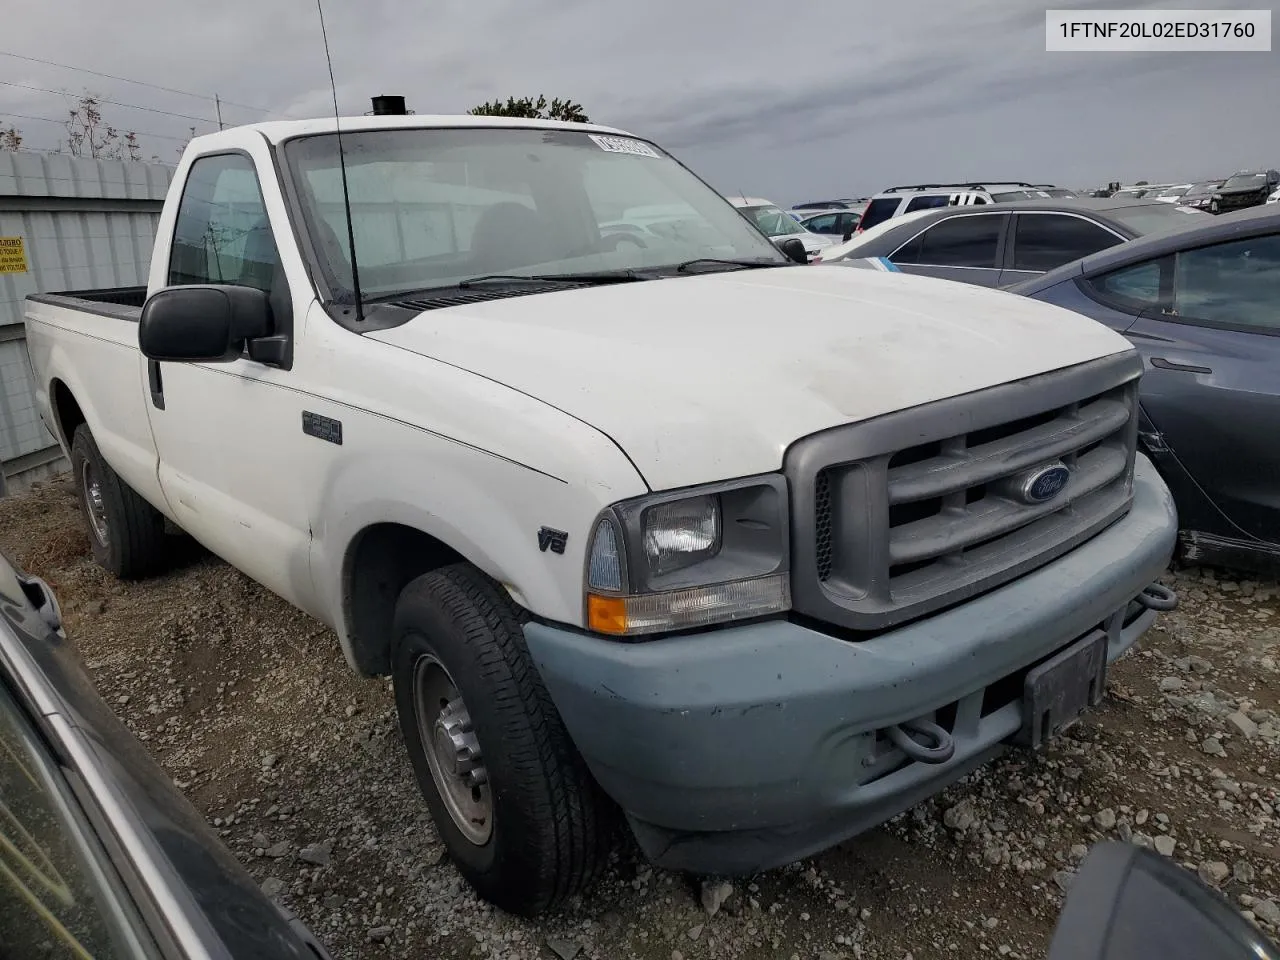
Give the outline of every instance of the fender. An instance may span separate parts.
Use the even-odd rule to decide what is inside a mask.
[[[372,455],[348,460],[332,473],[319,498],[311,549],[311,568],[315,594],[327,608],[325,619],[334,627],[349,663],[356,666],[347,618],[346,563],[361,533],[378,524],[398,524],[432,536],[505,586],[515,601],[530,612],[549,620],[574,625],[582,624],[582,579],[590,530],[600,511],[611,502],[646,492],[642,479],[615,449],[616,470],[600,470],[616,475],[613,484],[583,487],[472,449],[449,444],[446,450],[435,449],[442,441],[408,450],[381,445]],[[567,532],[563,553],[544,549],[538,533],[543,526]]]

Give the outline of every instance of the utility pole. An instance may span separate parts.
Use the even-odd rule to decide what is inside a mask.
[[[220,100],[217,94],[215,92],[215,103],[217,115],[218,126],[220,131],[224,129],[224,126],[221,113]]]

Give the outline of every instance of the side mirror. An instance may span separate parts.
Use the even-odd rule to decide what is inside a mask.
[[[805,264],[809,263],[809,256],[803,243],[799,238],[791,237],[775,241],[779,250],[791,260],[796,263]]]
[[[1246,921],[1226,899],[1200,881],[1198,877],[1159,854],[1128,844],[1111,842],[1097,845],[1087,856],[1075,878],[1055,930],[1048,953],[1048,960],[1139,960],[1144,957],[1165,960],[1201,960],[1209,957],[1232,960],[1280,960],[1280,952],[1262,933]]]
[[[162,289],[148,298],[142,310],[139,331],[139,345],[142,353],[149,359],[157,361],[228,362],[239,359],[247,342],[272,335],[273,319],[268,294],[255,288],[230,285],[189,285]]]

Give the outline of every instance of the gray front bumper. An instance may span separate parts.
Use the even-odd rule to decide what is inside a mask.
[[[1020,673],[1092,629],[1106,629],[1113,661],[1152,624],[1155,615],[1130,602],[1167,567],[1176,539],[1176,515],[1170,493],[1147,459],[1138,455],[1133,507],[1125,517],[1069,554],[1029,574],[954,608],[864,641],[845,640],[783,619],[646,642],[623,643],[532,622],[525,629],[529,648],[572,738],[604,790],[622,806],[646,855],[666,866],[710,873],[746,873],[797,860],[870,828],[936,792],[999,753],[1021,724]],[[925,764],[886,754],[879,732],[889,725],[934,714],[951,717],[956,754],[946,764]]]

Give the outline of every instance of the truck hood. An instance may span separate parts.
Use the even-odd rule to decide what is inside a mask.
[[[798,266],[673,278],[537,294],[425,311],[403,325],[367,334],[374,339],[470,371],[533,396],[604,432],[627,454],[652,489],[660,490],[778,470],[788,445],[808,434],[1132,349],[1121,336],[1079,314],[999,291],[932,278],[825,266]]]

